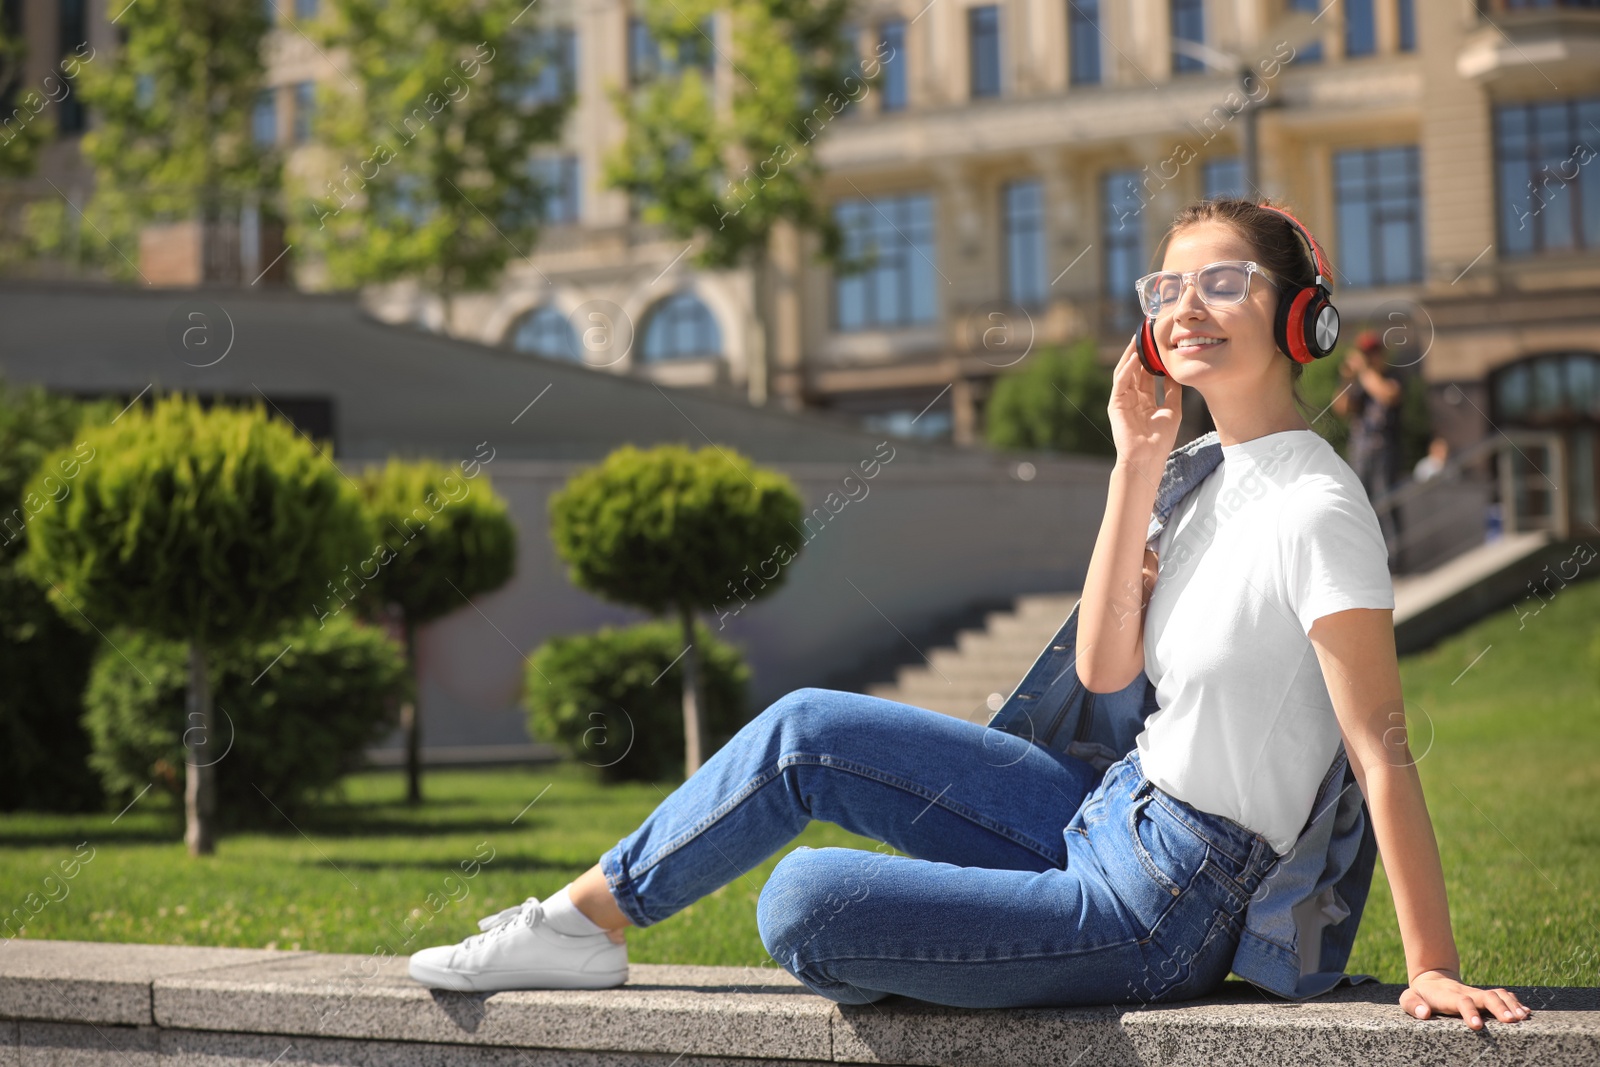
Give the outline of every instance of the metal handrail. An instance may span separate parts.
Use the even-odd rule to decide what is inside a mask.
[[[1438,485],[1447,484],[1486,456],[1493,455],[1500,492],[1503,531],[1508,534],[1528,530],[1549,530],[1558,540],[1569,536],[1570,512],[1565,474],[1566,466],[1565,443],[1561,433],[1553,431],[1514,428],[1497,432],[1451,456],[1436,476],[1420,482],[1408,476],[1406,481],[1373,499],[1372,506],[1380,517],[1422,496]],[[1527,458],[1522,446],[1542,449],[1548,458],[1546,470],[1535,469],[1551,488],[1548,495],[1549,507],[1538,515],[1523,515],[1519,510],[1525,477],[1516,469],[1515,458]],[[1389,548],[1393,555],[1433,531],[1433,527],[1423,526],[1404,530],[1390,541]]]

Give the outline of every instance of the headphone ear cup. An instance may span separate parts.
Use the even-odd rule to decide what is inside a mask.
[[[1307,314],[1312,302],[1321,295],[1317,287],[1302,287],[1284,294],[1280,299],[1274,325],[1275,339],[1280,349],[1290,358],[1300,363],[1310,363],[1316,356],[1308,342],[1314,340],[1314,336],[1307,329],[1308,323],[1315,319]]]
[[[1167,371],[1161,360],[1153,332],[1153,321],[1147,318],[1141,324],[1134,341],[1142,364],[1149,373],[1155,376],[1167,376]]]
[[[1307,317],[1307,346],[1314,358],[1324,358],[1330,354],[1337,345],[1340,329],[1340,318],[1338,312],[1324,292],[1321,298],[1313,307]]]

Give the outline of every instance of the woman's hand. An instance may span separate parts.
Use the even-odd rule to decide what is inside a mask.
[[[1455,972],[1444,969],[1432,969],[1418,974],[1399,998],[1400,1005],[1408,1014],[1424,1020],[1435,1014],[1451,1014],[1460,1016],[1472,1030],[1484,1029],[1481,1013],[1487,1011],[1503,1022],[1516,1022],[1528,1017],[1532,1012],[1520,1002],[1514,994],[1503,988],[1485,990],[1462,984]]]
[[[1182,386],[1169,376],[1164,378],[1165,400],[1157,404],[1155,389],[1156,377],[1146,370],[1137,354],[1137,337],[1127,347],[1116,365],[1108,413],[1118,459],[1129,462],[1139,469],[1160,473],[1174,445],[1182,416]]]

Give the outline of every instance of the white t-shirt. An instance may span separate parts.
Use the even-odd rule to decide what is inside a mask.
[[[1280,856],[1287,853],[1303,828],[1341,735],[1319,662],[1308,635],[1316,618],[1351,608],[1394,608],[1393,587],[1378,519],[1354,471],[1319,434],[1309,429],[1277,432],[1227,446],[1216,469],[1181,499],[1159,536],[1159,574],[1146,610],[1143,638],[1145,673],[1155,687],[1158,706],[1135,741],[1146,776],[1162,789],[1198,809],[1222,815],[1266,836]]]

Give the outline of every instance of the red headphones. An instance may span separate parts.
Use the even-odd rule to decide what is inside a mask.
[[[1290,213],[1280,208],[1261,204],[1262,209],[1281,215],[1288,220],[1310,250],[1315,272],[1313,285],[1291,288],[1279,287],[1279,299],[1274,322],[1274,335],[1278,348],[1290,358],[1302,364],[1330,355],[1337,343],[1340,324],[1338,312],[1331,302],[1331,290],[1326,280],[1330,270],[1320,247],[1307,229]],[[1148,372],[1157,376],[1167,376],[1153,332],[1153,320],[1145,317],[1134,339],[1141,361]]]

